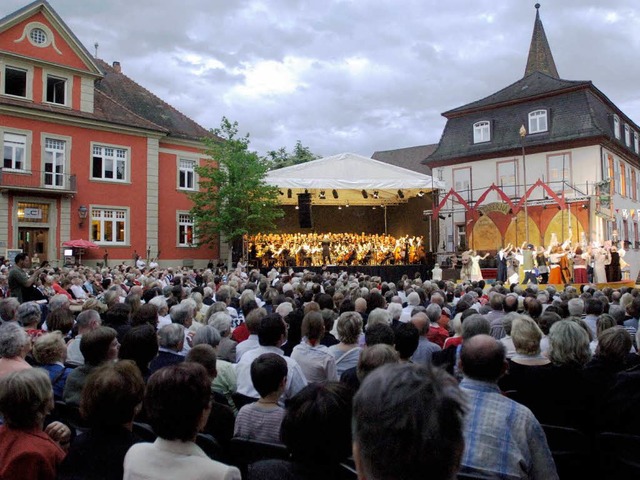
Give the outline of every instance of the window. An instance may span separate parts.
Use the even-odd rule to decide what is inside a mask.
[[[26,152],[27,136],[11,133],[4,133],[3,138],[3,147],[4,155],[3,168],[15,170],[25,170],[26,168],[25,160],[26,156]]]
[[[556,192],[560,192],[564,190],[566,184],[571,184],[571,174],[572,170],[571,159],[571,154],[559,154],[557,155],[551,155],[547,156],[547,168],[548,182],[553,190]]]
[[[614,133],[616,139],[620,139],[621,138],[620,125],[620,120],[618,116],[614,115],[613,117]]]
[[[628,221],[627,219],[623,219],[623,238],[625,242],[629,242],[629,234]]]
[[[127,243],[128,214],[127,210],[119,209],[95,208],[91,208],[91,240],[97,243],[104,244],[123,245]]]
[[[471,167],[467,167],[463,168],[453,169],[453,183],[455,191],[464,199],[467,201],[470,201],[472,196],[471,193],[472,186],[471,185]]]
[[[508,197],[515,197],[518,193],[518,185],[517,164],[515,160],[509,161],[497,162],[497,184]]]
[[[529,113],[529,133],[531,134],[545,132],[548,130],[547,117],[547,110],[538,110],[533,112]]]
[[[127,180],[127,171],[128,153],[127,149],[97,145],[93,145],[92,168],[92,178],[97,179],[119,181],[123,182]]]
[[[190,214],[180,213],[178,215],[178,246],[189,247],[193,246],[196,242],[195,237],[195,227],[193,218]]]
[[[30,31],[29,36],[31,43],[38,46],[42,46],[47,43],[48,38],[46,32],[41,28],[34,28]]]
[[[634,147],[634,152],[638,154],[639,152],[640,154],[640,141],[638,132],[634,131],[633,133]]]
[[[194,190],[195,188],[195,167],[196,163],[194,160],[180,159],[179,162],[179,188],[183,189]]]
[[[627,191],[626,188],[626,170],[624,162],[620,162],[619,167],[619,176],[620,180],[619,187],[619,192],[622,196],[626,196]]]
[[[27,98],[27,70],[8,66],[6,66],[4,72],[4,93],[10,95]]]
[[[628,124],[625,124],[624,127],[625,138],[625,142],[626,146],[630,146],[631,145],[631,141],[630,128]]]
[[[462,250],[466,250],[467,248],[466,235],[466,225],[464,224],[456,224],[456,247]]]
[[[65,183],[64,180],[66,152],[66,142],[62,140],[50,138],[46,138],[45,141],[44,164],[44,184],[47,186],[63,188]]]
[[[640,247],[640,238],[639,234],[638,223],[634,221],[633,225],[634,231],[634,248],[636,248],[636,249]]]
[[[479,143],[486,142],[490,141],[490,123],[487,121],[481,121],[483,122],[478,122],[473,125],[474,143]]]
[[[62,105],[66,105],[66,79],[49,75],[48,75],[46,79],[46,102],[53,103]]]
[[[638,199],[637,194],[637,182],[636,173],[635,169],[631,168],[630,183],[630,190],[631,196],[633,200],[637,200]]]

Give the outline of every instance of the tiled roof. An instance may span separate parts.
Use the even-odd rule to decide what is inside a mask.
[[[502,104],[528,99],[572,88],[591,85],[590,81],[570,81],[552,77],[542,72],[536,71],[497,92],[482,99],[448,111],[442,114],[448,118],[469,111],[492,107]]]
[[[96,90],[107,95],[139,116],[165,129],[170,137],[191,140],[199,140],[212,134],[194,121],[122,73],[118,72],[112,67],[102,60],[97,60],[98,64],[103,71],[104,77],[96,82]]]
[[[436,144],[426,145],[402,148],[393,150],[381,151],[376,151],[372,156],[373,159],[404,168],[423,174],[431,175],[431,169],[423,164],[422,161],[434,152],[438,145]]]
[[[546,109],[548,113],[548,132],[527,135],[525,142],[528,147],[603,136],[612,137],[612,116],[614,112],[597,94],[594,87],[576,90],[562,94],[481,111],[451,118],[447,122],[440,142],[436,150],[425,163],[436,161],[490,154],[517,149],[521,146],[520,125],[528,126],[528,112],[539,109]],[[491,141],[482,143],[473,144],[473,124],[482,120],[490,121]]]
[[[47,112],[74,118],[103,122],[161,132],[168,133],[166,129],[146,120],[127,109],[104,93],[96,90],[94,98],[94,112],[85,112],[57,106],[46,103],[34,103],[8,97],[4,96],[0,96],[0,105],[4,105],[43,112]]]
[[[528,58],[524,77],[536,71],[544,73],[555,78],[560,78],[553,57],[544,29],[539,13],[540,4],[536,4],[536,16]]]

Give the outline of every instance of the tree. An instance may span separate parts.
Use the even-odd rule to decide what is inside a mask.
[[[309,148],[302,145],[301,140],[298,140],[292,152],[293,153],[288,153],[285,147],[283,147],[278,150],[272,150],[267,153],[267,158],[270,163],[271,161],[271,169],[273,170],[294,165],[311,161],[320,158],[319,156],[311,152]]]
[[[212,130],[216,137],[205,139],[208,158],[203,165],[196,167],[196,172],[199,176],[199,190],[189,195],[194,204],[191,212],[196,224],[198,239],[200,244],[215,243],[222,234],[236,253],[242,252],[241,243],[243,236],[275,230],[275,221],[284,215],[277,199],[279,188],[265,184],[265,177],[270,165],[266,159],[259,157],[257,153],[249,150],[249,134],[238,136],[238,122],[231,122],[224,116],[219,128]]]

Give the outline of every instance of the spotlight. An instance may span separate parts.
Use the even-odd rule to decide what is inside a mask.
[[[283,196],[286,194],[281,190],[279,190],[279,195]]]
[[[379,197],[379,193],[378,191],[374,191],[373,193],[373,197],[374,199],[378,199]]]
[[[402,190],[398,190],[398,195],[400,199],[404,199],[404,192],[403,194]]]
[[[420,190],[417,195],[420,199],[421,198],[425,195],[425,192],[422,190]]]
[[[364,188],[361,192],[364,199],[367,199],[368,198],[368,194]]]
[[[450,212],[448,215],[448,218],[451,218],[452,216],[452,215]]]
[[[483,216],[485,214],[481,211],[478,211],[479,216]]]
[[[338,206],[338,210],[342,210],[342,206]]]
[[[333,188],[332,193],[334,199],[338,199],[338,193],[336,189],[334,189]]]
[[[446,217],[443,215],[438,215],[439,219],[444,220],[446,220]]]
[[[287,196],[289,199],[292,198],[292,191],[293,190],[289,189],[287,191]]]
[[[320,191],[319,195],[319,199],[324,200],[326,198],[325,193],[325,191],[323,190],[321,191]]]
[[[345,208],[349,208],[349,205],[350,207],[348,200],[345,206],[347,207]]]

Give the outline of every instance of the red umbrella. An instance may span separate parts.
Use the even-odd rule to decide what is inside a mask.
[[[75,248],[94,249],[101,248],[96,244],[90,241],[82,239],[78,239],[76,240],[70,240],[63,243],[63,246]]]

